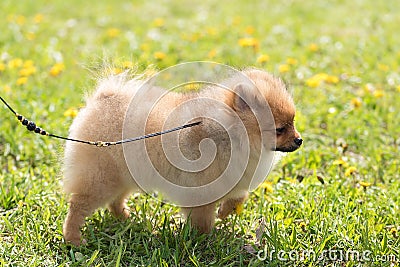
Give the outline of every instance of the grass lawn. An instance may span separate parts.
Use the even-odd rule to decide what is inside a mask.
[[[133,196],[129,201],[133,217],[124,223],[114,219],[106,210],[100,210],[87,219],[83,232],[89,242],[78,248],[63,244],[62,225],[68,208],[67,197],[62,193],[60,165],[64,142],[42,137],[27,132],[4,106],[0,106],[0,266],[321,266],[398,266],[400,259],[400,156],[400,34],[400,1],[357,0],[309,1],[286,0],[250,1],[154,1],[2,0],[0,4],[0,93],[16,110],[52,133],[66,135],[75,114],[83,104],[83,95],[94,87],[96,75],[104,62],[113,62],[114,72],[133,67],[143,72],[149,64],[158,69],[193,60],[211,60],[240,68],[253,66],[264,69],[282,77],[290,86],[298,109],[296,124],[304,140],[304,147],[283,158],[259,189],[252,193],[242,212],[223,221],[217,220],[216,230],[209,235],[200,235],[186,225],[175,206],[162,203],[149,196]]]

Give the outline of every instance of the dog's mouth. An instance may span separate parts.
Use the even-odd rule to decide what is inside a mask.
[[[285,147],[277,147],[276,146],[275,151],[286,152],[292,152],[298,149],[299,148],[301,147],[296,145],[295,146]]]

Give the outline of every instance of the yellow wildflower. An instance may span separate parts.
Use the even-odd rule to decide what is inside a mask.
[[[268,62],[270,60],[270,56],[266,54],[263,54],[259,56],[258,55],[257,62],[258,63],[262,64]]]
[[[21,77],[17,79],[16,84],[17,85],[23,85],[27,83],[28,79],[27,77]]]
[[[352,166],[348,168],[347,168],[345,172],[345,176],[349,176],[356,172],[357,171],[356,167]]]
[[[35,72],[36,74],[36,68],[33,66],[28,66],[23,68],[19,71],[19,75],[22,77],[24,76],[27,77],[33,75]]]
[[[112,74],[117,75],[123,72],[123,70],[121,68],[115,67],[111,70]]]
[[[377,89],[379,90],[374,91],[374,94],[373,92],[374,97],[378,98],[382,98],[384,95],[384,91],[381,89]]]
[[[68,109],[64,112],[64,116],[66,117],[75,118],[77,116],[78,112],[79,111],[75,108],[72,107]]]
[[[24,60],[23,67],[25,68],[34,66],[34,64],[33,60],[26,60],[25,62]]]
[[[217,35],[218,31],[217,28],[213,27],[208,27],[207,30],[207,34],[213,36]]]
[[[306,80],[306,85],[313,88],[317,87],[323,82],[331,84],[335,84],[339,82],[339,78],[337,76],[326,74],[328,73],[319,73]]]
[[[267,181],[265,181],[258,187],[266,189],[266,191],[272,193],[270,192],[274,192],[273,191],[272,183]]]
[[[153,24],[154,26],[159,28],[164,26],[165,24],[165,22],[163,18],[156,18],[155,20],[154,18]]]
[[[4,85],[3,87],[3,91],[7,93],[11,91],[11,87],[8,85]]]
[[[399,84],[396,88],[399,93],[400,91],[400,86]]]
[[[330,84],[337,84],[339,82],[339,78],[336,76],[332,75],[328,75],[325,79],[325,83],[326,82]]]
[[[146,52],[150,50],[150,47],[148,43],[143,43],[140,45],[140,49],[144,52]]]
[[[251,35],[255,32],[255,28],[252,26],[247,26],[245,29],[245,33],[249,35]]]
[[[20,15],[10,15],[7,17],[7,21],[10,22],[15,23],[21,26],[25,24],[26,20],[26,18],[24,16]]]
[[[309,46],[309,50],[312,52],[317,52],[319,50],[319,46],[317,44],[313,43],[312,42]]]
[[[215,57],[217,53],[217,50],[215,49],[213,49],[209,51],[207,55],[208,58],[211,59]]]
[[[364,188],[370,187],[372,184],[373,183],[367,182],[362,181],[358,183]]]
[[[126,61],[122,62],[122,67],[125,69],[132,69],[133,67],[133,62],[129,61]]]
[[[243,203],[239,203],[235,208],[235,213],[239,215],[240,214],[241,214],[244,208],[244,204]]]
[[[308,87],[315,88],[319,86],[320,84],[320,80],[319,80],[315,78],[312,77],[308,79],[307,78],[306,82],[305,82]]]
[[[346,162],[342,159],[337,159],[339,160],[334,160],[332,164],[334,165],[343,166],[347,166],[347,162]]]
[[[369,83],[367,84],[363,87],[365,92],[368,93],[374,92],[372,91],[375,90],[375,86],[373,84]]]
[[[27,32],[25,35],[26,39],[30,41],[34,40],[36,38],[36,34],[33,32]]]
[[[361,107],[362,103],[362,101],[358,98],[353,98],[351,101],[351,103],[354,108],[358,108]]]
[[[196,42],[200,39],[201,35],[200,33],[196,32],[195,33],[187,34],[183,34],[182,37],[185,41],[186,40],[192,42]]]
[[[158,51],[153,54],[153,55],[156,60],[160,60],[160,61],[166,58],[166,54],[162,52]]]
[[[43,15],[39,13],[40,14],[36,14],[33,19],[34,23],[37,24],[41,23],[42,22],[44,17]]]
[[[238,24],[239,26],[242,21],[242,17],[240,16],[236,16],[233,18],[232,25],[237,26]]]
[[[120,30],[117,28],[109,28],[108,30],[107,28],[107,33],[108,37],[113,38],[114,38],[120,35]]]
[[[291,58],[287,58],[286,63],[290,65],[296,65],[298,63],[297,59],[293,58],[289,57]]]
[[[196,82],[191,82],[184,85],[184,90],[187,91],[196,91],[200,89],[200,84]]]
[[[317,80],[323,81],[327,80],[329,76],[327,73],[319,73],[315,75],[314,78],[319,79]]]
[[[389,71],[389,69],[390,69],[388,65],[382,64],[378,64],[378,69],[385,72]]]
[[[328,75],[325,73],[320,73],[313,76],[307,80],[306,79],[306,84],[311,87],[317,87],[326,79]]]
[[[22,15],[18,15],[17,17],[16,15],[14,22],[21,26],[25,24],[26,20],[26,18]]]
[[[62,63],[57,63],[55,64],[51,67],[51,68],[49,72],[51,76],[57,76],[65,69],[65,65]]]
[[[9,69],[13,69],[21,67],[23,63],[23,60],[19,58],[14,58],[16,59],[11,59],[8,63],[8,67]]]
[[[278,69],[280,73],[285,73],[289,71],[290,70],[290,66],[287,64],[281,64]]]
[[[4,71],[6,67],[5,64],[0,62],[0,72],[3,72]]]
[[[255,49],[258,49],[259,47],[259,42],[256,38],[252,37],[248,37],[244,38],[241,38],[238,40],[238,44],[242,47],[251,47]]]

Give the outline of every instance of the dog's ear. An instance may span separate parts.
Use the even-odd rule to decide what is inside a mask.
[[[233,105],[233,109],[237,111],[242,111],[250,110],[250,106],[254,108],[257,103],[256,95],[254,94],[258,91],[253,89],[255,89],[253,85],[243,83],[240,83],[235,86],[234,90]]]

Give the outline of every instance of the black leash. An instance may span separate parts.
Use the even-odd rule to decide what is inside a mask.
[[[117,145],[136,141],[158,136],[194,126],[201,124],[201,121],[196,122],[187,124],[170,129],[163,131],[153,133],[142,136],[126,139],[114,142],[94,141],[89,141],[74,139],[56,135],[49,133],[41,128],[36,126],[36,124],[32,121],[30,121],[23,116],[14,111],[14,110],[0,95],[0,99],[7,107],[28,130],[33,132],[39,134],[60,139],[92,145],[99,147],[107,147],[113,145]]]

